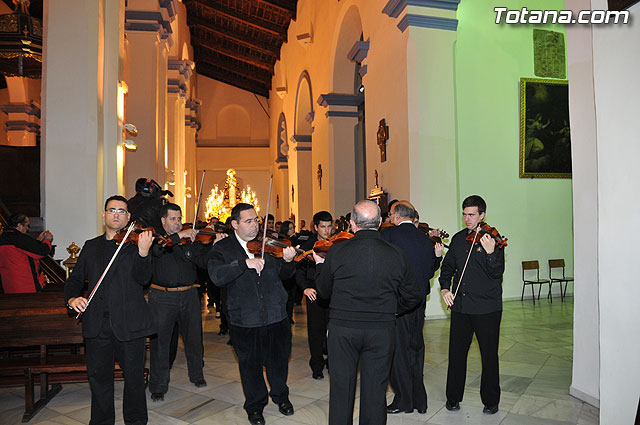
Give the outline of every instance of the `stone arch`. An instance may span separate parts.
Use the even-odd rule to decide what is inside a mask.
[[[294,136],[311,136],[313,130],[312,123],[314,117],[313,104],[312,87],[310,77],[306,70],[301,73],[297,87],[294,120]]]
[[[347,8],[347,9],[336,27],[336,32],[333,51],[334,53],[331,66],[332,72],[329,86],[332,87],[331,92],[336,93],[353,93],[354,87],[354,75],[355,63],[349,59],[349,53],[356,42],[362,40],[363,28],[360,12],[356,4]]]
[[[217,115],[217,139],[219,142],[225,140],[236,142],[248,142],[251,137],[251,120],[249,112],[242,106],[235,104],[229,104],[220,109]]]

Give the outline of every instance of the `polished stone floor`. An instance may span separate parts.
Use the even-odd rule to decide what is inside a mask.
[[[568,390],[571,383],[573,298],[563,303],[558,298],[553,303],[543,300],[537,303],[515,301],[505,302],[500,341],[500,364],[502,395],[499,412],[494,415],[483,415],[479,393],[480,367],[479,352],[475,341],[470,351],[466,390],[460,411],[450,412],[444,409],[449,320],[430,320],[425,323],[424,335],[427,348],[424,375],[430,405],[426,414],[401,414],[388,416],[388,424],[430,424],[451,425],[464,424],[545,425],[575,424],[586,425],[598,424],[599,410],[570,396]],[[203,315],[205,326],[205,375],[209,386],[198,389],[188,380],[184,355],[181,348],[172,372],[170,387],[164,402],[155,403],[148,399],[149,423],[153,425],[172,424],[212,425],[217,424],[249,424],[242,406],[243,397],[237,364],[232,349],[226,344],[228,337],[217,335],[219,321],[206,309]],[[289,374],[290,398],[296,410],[293,416],[283,417],[272,402],[263,411],[268,425],[328,424],[329,376],[321,381],[312,380],[308,363],[306,319],[303,307],[296,307],[293,328],[293,346]],[[36,424],[88,424],[90,415],[90,392],[87,384],[69,384],[29,423]],[[20,424],[23,408],[23,388],[0,389],[0,424]],[[116,384],[116,424],[122,424],[122,381]],[[359,405],[357,399],[353,422],[357,423]],[[394,395],[389,391],[389,400]]]

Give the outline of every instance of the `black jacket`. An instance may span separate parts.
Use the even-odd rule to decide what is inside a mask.
[[[179,246],[180,238],[176,232],[169,237],[174,245],[167,247],[163,247],[157,244],[152,245],[151,253],[153,260],[153,268],[152,283],[165,287],[174,287],[191,285],[199,281],[198,274],[198,269],[207,269],[212,246],[199,243],[189,243]]]
[[[307,258],[298,261],[296,269],[296,283],[300,288],[303,291],[308,288],[316,289],[315,280],[316,269],[314,261]],[[317,235],[314,234],[301,245],[300,244],[300,249],[307,251],[313,248],[314,245],[317,240]]]
[[[286,305],[288,296],[281,281],[292,277],[295,272],[295,262],[289,262],[266,255],[264,268],[259,277],[255,269],[249,269],[246,264],[247,255],[234,234],[213,245],[212,258],[208,264],[208,269],[211,280],[215,285],[226,289],[226,310],[230,324],[241,327],[260,327],[279,322],[287,318]]]
[[[422,302],[422,291],[407,263],[407,260],[401,249],[383,240],[378,230],[361,230],[356,233],[355,237],[331,247],[324,263],[317,266],[316,286],[320,297],[331,299],[329,316],[331,321],[349,327],[371,327],[392,326],[398,313],[411,309]]]
[[[123,246],[82,317],[83,335],[86,338],[96,337],[100,331],[104,314],[108,313],[115,337],[121,341],[128,341],[156,333],[151,312],[143,295],[143,287],[151,277],[152,268],[150,255],[144,258],[139,256],[137,246],[127,242]],[[81,295],[85,280],[88,280],[87,298],[102,274],[117,247],[114,241],[108,241],[105,234],[85,242],[72,273],[64,285],[65,301]]]
[[[480,243],[476,241],[468,262],[461,284],[452,307],[452,311],[469,314],[485,314],[497,311],[502,311],[502,278],[505,266],[504,257],[504,249],[497,246],[492,254],[487,254]],[[468,229],[464,229],[453,236],[447,253],[443,262],[439,279],[441,288],[455,291],[471,245],[465,238],[468,233]]]
[[[409,265],[422,289],[423,301],[430,292],[430,280],[440,265],[443,257],[436,257],[433,243],[429,237],[410,223],[404,223],[397,226],[389,227],[380,232],[383,239],[401,248],[404,253],[407,257]]]

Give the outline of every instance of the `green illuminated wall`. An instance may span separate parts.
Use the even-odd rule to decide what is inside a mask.
[[[478,194],[484,197],[488,205],[486,220],[509,238],[509,245],[506,250],[507,267],[504,282],[504,299],[519,297],[521,290],[521,260],[540,260],[542,275],[547,276],[547,260],[553,258],[565,258],[571,276],[573,265],[572,179],[519,179],[519,80],[522,76],[535,78],[533,56],[533,28],[541,28],[565,33],[564,25],[498,25],[494,23],[496,14],[488,1],[463,1],[459,5],[457,17],[459,21],[454,56],[456,109],[458,197],[460,204],[467,195]],[[510,1],[498,4],[511,9],[530,8],[562,10],[565,1],[537,0],[533,1]],[[459,229],[464,225],[459,219]]]

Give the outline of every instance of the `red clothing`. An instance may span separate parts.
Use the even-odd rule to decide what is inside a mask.
[[[3,293],[31,293],[40,291],[46,282],[45,276],[41,273],[39,260],[51,252],[51,240],[45,239],[41,242],[12,228],[6,228],[0,237],[0,271]]]

